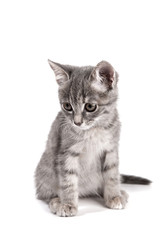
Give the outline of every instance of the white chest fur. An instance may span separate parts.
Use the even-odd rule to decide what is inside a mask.
[[[92,148],[92,152],[94,149],[95,155],[97,152],[97,154],[102,152],[106,150],[107,151],[111,148],[112,136],[110,132],[106,130],[98,128],[95,128],[85,133],[84,138],[83,140],[85,145],[86,151],[89,150],[89,152]]]
[[[86,131],[83,137],[82,141],[80,141],[74,145],[71,149],[76,152],[76,151],[84,154],[85,153],[91,153],[91,152],[95,155],[100,154],[104,151],[110,151],[112,147],[112,135],[110,131],[98,128],[94,128],[87,131]]]
[[[82,141],[81,141],[73,146],[73,150],[79,152],[80,152],[79,163],[79,192],[81,196],[83,196],[95,193],[95,194],[99,194],[102,188],[103,184],[103,180],[101,170],[101,162],[100,158],[103,152],[111,150],[112,146],[112,135],[109,131],[102,129],[96,129],[96,128],[85,132],[85,134]]]

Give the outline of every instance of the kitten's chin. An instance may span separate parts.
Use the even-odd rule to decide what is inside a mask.
[[[90,125],[86,125],[85,123],[83,123],[79,126],[78,126],[73,123],[73,127],[76,127],[74,128],[81,130],[85,130],[83,131],[91,129],[93,126],[93,124]]]

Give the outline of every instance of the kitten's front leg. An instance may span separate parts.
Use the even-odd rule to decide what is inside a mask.
[[[119,163],[118,158],[118,151],[113,149],[111,152],[106,153],[106,155],[104,161],[103,168],[104,188],[104,193],[105,205],[110,208],[115,209],[123,209],[127,203],[128,195],[125,191],[121,190],[120,189],[120,176],[118,168]]]
[[[52,199],[49,204],[49,206],[52,212],[57,214],[59,216],[66,217],[73,216],[77,214],[78,204],[78,154],[74,153],[70,153],[72,154],[62,154],[59,158],[58,170],[59,182],[59,198]]]

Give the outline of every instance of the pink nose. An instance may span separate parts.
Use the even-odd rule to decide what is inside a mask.
[[[78,126],[81,126],[82,122],[75,122],[74,120],[74,124]]]

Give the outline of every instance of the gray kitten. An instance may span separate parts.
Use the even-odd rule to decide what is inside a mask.
[[[47,202],[52,213],[56,213],[59,216],[73,216],[77,214],[79,197],[94,196],[102,196],[107,207],[113,209],[122,209],[126,205],[128,196],[126,192],[120,189],[120,182],[129,183],[150,184],[149,180],[143,178],[119,174],[118,146],[120,131],[120,125],[118,113],[116,107],[118,92],[117,86],[118,78],[118,74],[108,62],[104,61],[98,63],[96,67],[77,67],[55,63],[49,60],[49,63],[55,74],[56,80],[59,86],[59,99],[62,110],[58,114],[52,125],[48,138],[46,149],[42,156],[35,173],[36,187],[37,197]]]

